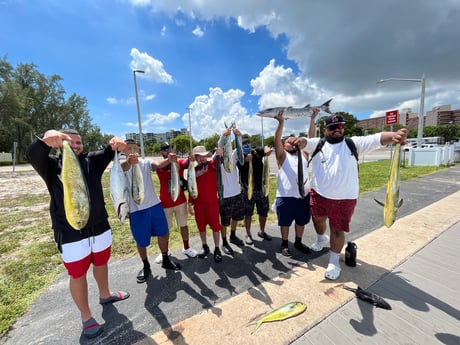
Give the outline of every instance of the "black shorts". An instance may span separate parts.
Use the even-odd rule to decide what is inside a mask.
[[[224,226],[229,226],[232,220],[243,220],[245,215],[245,206],[242,194],[238,194],[238,195],[231,197],[223,199],[220,205],[220,210],[221,224]]]

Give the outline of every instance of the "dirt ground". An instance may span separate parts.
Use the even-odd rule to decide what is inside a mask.
[[[0,167],[0,208],[4,200],[8,200],[13,198],[26,197],[32,195],[48,194],[47,193],[46,185],[41,178],[33,169],[30,165],[16,166],[13,173],[13,166]]]

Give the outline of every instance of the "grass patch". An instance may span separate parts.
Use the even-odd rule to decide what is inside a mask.
[[[34,300],[54,282],[64,269],[54,241],[48,211],[49,197],[45,190],[43,194],[24,197],[10,197],[6,200],[2,199],[0,209],[0,335],[4,334],[13,324],[15,320],[26,312]],[[113,232],[113,243],[112,258],[124,258],[137,255],[136,246],[131,234],[128,222],[121,224],[117,218],[109,197],[109,173],[103,175],[103,183],[106,205],[109,215],[109,219]],[[376,190],[386,186],[390,164],[389,160],[360,164],[360,194]],[[429,174],[444,169],[444,167],[403,167],[401,171],[401,179],[406,180]],[[170,231],[170,247],[174,250],[182,246],[179,230],[176,225]],[[270,176],[270,202],[274,202],[276,190],[276,176]],[[189,216],[190,237],[195,237],[199,235],[193,218]],[[269,212],[268,224],[276,223],[276,214]],[[156,174],[151,174],[157,191],[159,191],[159,183]],[[155,240],[152,244],[151,255],[158,251]],[[254,226],[257,226],[257,217],[253,217]]]

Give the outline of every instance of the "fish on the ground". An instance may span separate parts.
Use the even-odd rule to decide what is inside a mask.
[[[264,195],[268,197],[269,193],[269,184],[270,186],[269,179],[269,161],[268,156],[264,156],[263,161],[263,191]]]
[[[379,296],[378,295],[360,288],[359,286],[356,288],[352,288],[347,286],[343,286],[343,288],[349,291],[354,292],[357,298],[372,304],[376,307],[379,307],[385,309],[390,310],[392,309],[389,303]]]
[[[251,333],[253,333],[259,328],[262,323],[278,321],[282,321],[293,317],[298,315],[302,313],[307,309],[307,306],[304,302],[295,301],[286,304],[268,313],[259,319],[251,322],[250,321],[249,325],[256,325]]]
[[[248,200],[251,200],[253,195],[254,182],[253,169],[252,161],[249,161],[248,166],[248,189],[247,194]]]
[[[143,202],[144,198],[144,188],[143,177],[141,169],[138,163],[132,165],[132,184],[131,189],[133,200],[136,204],[140,204]]]
[[[88,222],[90,210],[90,199],[87,184],[77,156],[68,141],[63,141],[63,147],[61,179],[63,186],[64,208],[67,221],[74,229],[79,230],[83,229]]]
[[[189,163],[187,171],[187,185],[190,197],[191,196],[195,200],[198,196],[195,167],[195,161],[193,161],[189,160]]]
[[[129,200],[130,196],[129,183],[127,178],[124,173],[119,160],[118,151],[115,151],[115,157],[114,155],[113,165],[110,174],[110,197],[114,206],[116,214],[119,220],[123,223],[128,215],[129,211]]]
[[[389,177],[388,179],[386,195],[385,203],[383,203],[375,199],[374,199],[379,205],[383,206],[384,223],[387,228],[390,228],[395,222],[398,210],[403,203],[403,199],[399,199],[400,183],[400,174],[401,144],[397,143],[394,147],[394,150],[390,165]]]
[[[318,109],[327,113],[331,113],[329,106],[332,98],[327,101],[321,105],[317,106],[312,106],[309,104],[302,108],[284,107],[277,107],[269,108],[260,111],[255,114],[262,117],[268,117],[273,118],[278,115],[279,112],[283,110],[283,117],[286,119],[299,118],[304,117],[313,116],[315,109]]]
[[[179,166],[177,162],[171,162],[171,170],[170,168],[171,173],[171,177],[170,181],[169,190],[172,200],[175,202],[178,198],[180,190],[180,188]]]

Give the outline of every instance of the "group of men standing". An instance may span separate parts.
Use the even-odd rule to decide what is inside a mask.
[[[114,150],[127,153],[122,166],[129,180],[134,164],[139,164],[144,180],[145,198],[139,205],[130,200],[130,226],[143,266],[136,278],[138,283],[144,283],[152,273],[146,250],[152,237],[157,237],[161,253],[155,260],[165,269],[180,270],[180,265],[169,258],[169,232],[174,215],[180,231],[183,243],[182,253],[189,257],[207,258],[211,251],[207,243],[206,226],[210,226],[214,243],[214,262],[221,262],[220,237],[225,253],[232,255],[233,249],[228,242],[240,246],[253,244],[251,226],[253,213],[256,207],[259,221],[258,236],[267,241],[273,240],[265,231],[269,202],[263,179],[264,158],[273,152],[269,147],[252,147],[248,135],[244,135],[236,128],[227,128],[222,134],[214,156],[203,146],[194,147],[189,159],[177,159],[167,142],[161,145],[162,160],[157,161],[139,158],[137,144],[132,140],[124,141],[117,137],[112,138],[105,149],[83,154],[83,144],[79,133],[73,130],[50,130],[28,147],[27,155],[32,165],[44,180],[50,193],[50,212],[55,240],[70,278],[70,293],[81,314],[83,335],[88,338],[97,337],[102,331],[102,327],[93,317],[88,302],[87,272],[92,264],[93,272],[99,291],[99,303],[104,304],[120,301],[129,297],[128,291],[110,291],[108,281],[108,262],[111,250],[112,235],[104,202],[101,179],[104,171],[114,156]],[[334,115],[325,118],[325,140],[319,154],[313,154],[321,139],[310,137],[316,111],[310,122],[309,138],[289,137],[282,141],[284,120],[282,111],[274,118],[279,122],[275,135],[275,153],[279,170],[276,197],[276,210],[281,233],[281,255],[291,256],[288,241],[289,227],[295,222],[295,248],[306,255],[311,249],[302,242],[304,228],[311,218],[317,235],[316,241],[310,248],[314,251],[320,251],[330,242],[329,263],[324,275],[328,279],[335,280],[341,275],[339,260],[359,192],[358,169],[357,163],[344,139],[344,122],[342,116]],[[63,199],[63,187],[60,178],[62,167],[62,155],[51,155],[51,148],[62,148],[64,139],[69,141],[80,163],[90,196],[90,213],[87,225],[79,231],[74,230],[66,220]],[[407,129],[401,129],[396,132],[384,132],[364,137],[351,137],[360,155],[392,143],[406,143]],[[184,171],[194,162],[198,194],[196,198],[186,197],[181,187],[177,200],[173,200],[170,191],[172,161],[178,164],[180,178],[184,181]],[[231,162],[234,169],[225,169],[223,162],[222,140],[232,134],[242,137],[243,158],[238,159],[236,149],[232,153]],[[197,253],[189,244],[188,214],[194,215],[202,244],[201,250]],[[235,235],[238,221],[244,221],[246,235],[244,241]],[[155,170],[160,180],[160,196],[156,194],[151,175]],[[312,164],[312,176],[308,175],[308,154]],[[331,238],[325,233],[328,220]],[[227,240],[227,227],[231,233]]]

